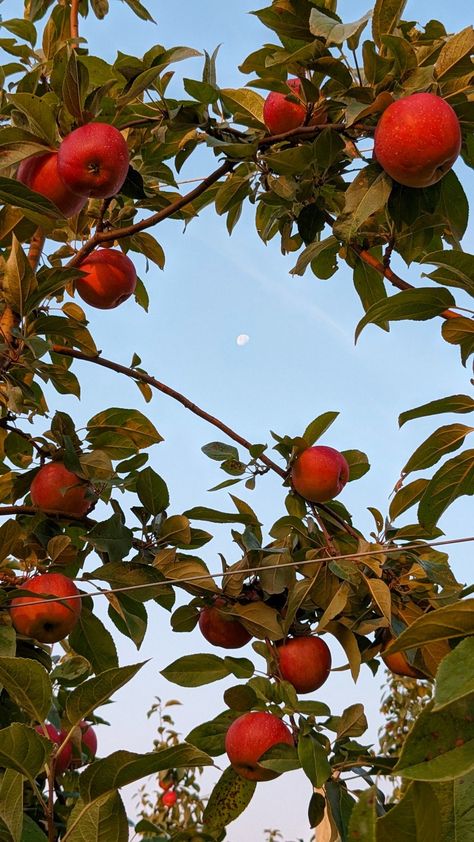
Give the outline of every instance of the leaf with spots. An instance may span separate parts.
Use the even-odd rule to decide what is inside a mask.
[[[214,788],[211,794],[203,815],[203,819],[205,830],[217,836],[228,824],[236,819],[247,807],[255,791],[256,782],[247,780],[239,776],[231,766],[226,769]]]

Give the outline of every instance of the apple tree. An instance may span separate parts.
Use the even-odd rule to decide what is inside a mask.
[[[393,320],[430,321],[467,364],[474,349],[472,309],[474,257],[461,247],[468,220],[468,198],[452,166],[457,158],[474,167],[473,28],[452,34],[436,19],[423,26],[404,18],[404,0],[377,0],[372,11],[357,21],[342,22],[334,0],[275,0],[255,13],[262,25],[262,47],[241,60],[245,86],[221,88],[214,55],[205,54],[199,79],[183,74],[181,99],[168,94],[177,63],[197,54],[191,48],[156,45],[139,58],[119,52],[113,65],[90,53],[79,29],[84,15],[114,15],[106,0],[24,0],[24,17],[2,20],[0,175],[1,316],[0,627],[0,838],[6,842],[127,840],[129,827],[119,789],[148,775],[207,767],[227,751],[231,762],[209,797],[200,829],[181,827],[174,840],[223,840],[227,825],[248,805],[258,782],[301,767],[310,781],[309,824],[325,842],[381,842],[395,837],[444,842],[470,838],[474,806],[473,641],[473,589],[457,583],[441,540],[440,518],[455,499],[474,493],[474,451],[463,444],[473,428],[458,422],[436,427],[406,462],[388,512],[373,505],[374,531],[365,536],[339,498],[346,481],[357,481],[370,467],[358,448],[339,453],[319,442],[338,414],[328,410],[303,426],[298,437],[273,432],[272,448],[246,438],[144,370],[138,355],[128,364],[99,353],[93,337],[94,316],[80,302],[108,310],[133,293],[139,306],[147,307],[146,285],[133,268],[137,253],[162,268],[165,258],[155,230],[166,219],[189,223],[211,204],[231,234],[245,205],[252,205],[257,236],[293,254],[292,272],[330,279],[343,261],[350,268],[363,313],[355,337],[371,322],[386,331]],[[199,624],[207,639],[231,649],[252,638],[252,658],[191,653],[164,667],[163,675],[182,687],[197,687],[233,675],[237,683],[224,692],[223,707],[181,741],[144,754],[121,750],[96,760],[86,737],[101,705],[139,672],[141,664],[119,666],[115,639],[124,634],[139,647],[145,634],[150,600],[169,613],[173,631],[186,634]],[[231,488],[229,511],[216,510],[206,501],[184,512],[173,510],[166,482],[147,462],[161,435],[143,409],[105,406],[80,431],[60,397],[81,395],[75,360],[114,371],[136,383],[146,403],[158,389],[219,430],[203,450],[228,476],[217,488]],[[325,680],[300,653],[315,641],[329,651],[336,638],[355,682],[362,667],[376,672],[382,657],[392,670],[434,684],[433,700],[421,711],[398,754],[378,755],[359,740],[368,726],[362,703],[333,711],[319,698],[304,698]],[[266,535],[243,487],[250,492],[270,471],[283,480],[282,506]],[[210,540],[212,524],[228,524],[240,558],[214,577],[198,552]],[[473,398],[457,393],[404,411],[400,425],[425,416],[473,412]],[[186,193],[175,183],[184,162],[207,151],[210,173]],[[394,774],[404,781],[399,803],[387,803],[377,780]],[[124,0],[132,14],[152,23],[152,13],[138,0]],[[107,625],[93,611],[96,591],[109,601]],[[416,264],[420,280],[415,287],[403,278],[403,265]],[[124,511],[120,491],[127,491],[131,505]],[[411,524],[396,523],[408,511]]]

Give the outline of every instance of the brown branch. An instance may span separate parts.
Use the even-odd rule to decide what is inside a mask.
[[[6,506],[0,506],[0,517],[14,515],[31,515],[42,514],[51,517],[55,517],[77,522],[83,524],[89,528],[97,524],[95,521],[85,516],[80,516],[72,514],[66,514],[57,510],[41,509],[30,505],[8,505]]]
[[[78,266],[84,258],[100,244],[131,236],[139,232],[155,225],[172,216],[202,194],[225,174],[232,170],[237,162],[228,160],[208,176],[195,188],[153,215],[139,222],[123,228],[98,231],[92,236],[69,262],[67,268]]]
[[[385,266],[374,256],[370,252],[355,244],[349,244],[352,251],[358,255],[361,260],[374,269],[385,278],[393,285],[400,290],[404,290],[417,289],[413,285],[407,282],[396,274],[389,266]],[[439,315],[446,319],[452,319],[461,318],[461,315],[451,310],[445,310]]]
[[[131,378],[136,381],[143,382],[174,399],[193,413],[219,429],[227,436],[247,450],[252,447],[252,443],[247,440],[221,421],[204,410],[180,393],[148,374],[107,359],[99,355],[93,356],[88,355],[78,350],[58,345],[53,345],[53,351],[58,354],[95,364]],[[259,459],[282,478],[286,478],[286,471],[262,453]]]
[[[35,442],[34,438],[27,433],[17,428],[13,425],[6,423],[4,419],[0,419],[0,426],[1,428],[17,434],[19,436],[29,442],[36,451],[40,457],[46,457],[46,458],[50,456],[50,452],[39,445]]]
[[[33,235],[30,241],[30,245],[28,253],[28,261],[33,271],[36,271],[40,260],[45,241],[45,235],[41,228],[38,228]]]
[[[70,33],[72,41],[73,41],[72,46],[75,48],[77,45],[77,40],[79,37],[79,0],[71,0],[70,17]]]
[[[99,355],[93,356],[88,355],[81,351],[64,346],[53,345],[53,351],[61,355],[92,363],[126,376],[136,381],[144,382],[175,400],[192,412],[220,430],[231,439],[249,451],[252,444],[227,425],[214,416],[204,410],[180,393],[148,374],[122,365]],[[339,523],[349,534],[358,538],[357,533],[341,518],[328,507],[318,503],[317,508]],[[258,459],[283,479],[287,480],[288,472],[264,454]]]

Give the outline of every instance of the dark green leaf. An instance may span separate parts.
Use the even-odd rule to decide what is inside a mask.
[[[9,657],[0,657],[0,682],[12,698],[37,722],[42,722],[45,718],[51,705],[52,693],[51,683],[47,672],[42,665],[33,659]]]
[[[376,788],[373,787],[360,793],[359,798],[352,811],[349,826],[349,830],[347,838],[347,842],[360,842],[361,839],[365,842],[377,842],[376,831],[377,805]]]
[[[418,509],[418,517],[420,524],[426,527],[434,526],[447,508],[459,497],[465,495],[472,496],[474,492],[474,450],[468,450],[445,462],[434,475],[427,486],[421,499]]]
[[[432,434],[417,448],[408,461],[402,471],[403,474],[419,470],[430,467],[440,460],[444,455],[457,449],[462,445],[467,435],[474,430],[474,428],[461,424],[454,424],[441,427]]]
[[[474,399],[466,395],[458,394],[424,404],[413,409],[401,413],[399,417],[399,425],[400,427],[409,420],[447,412],[466,413],[474,411]]]
[[[132,531],[123,525],[121,515],[115,513],[106,521],[97,524],[87,533],[87,540],[97,551],[106,553],[110,562],[120,562],[126,557],[132,548],[133,536]]]
[[[169,494],[167,486],[165,482],[151,467],[147,467],[138,476],[136,487],[136,491],[142,504],[148,512],[156,516],[165,510],[169,504]]]
[[[368,219],[386,206],[392,187],[392,182],[388,175],[376,164],[371,164],[357,174],[356,178],[350,184],[345,194],[345,205],[342,213],[338,218],[333,228],[335,236],[346,242],[352,241],[357,233]]]
[[[68,821],[68,827],[67,838],[68,842],[92,842],[92,840],[114,840],[114,842],[126,842],[129,838],[129,829],[127,816],[123,802],[118,792],[112,792],[96,799],[92,804],[85,804],[82,800],[78,799]]]
[[[311,734],[300,735],[298,742],[298,756],[304,771],[314,787],[319,788],[327,781],[330,776],[332,771],[331,766],[328,760],[327,753],[319,741]]]
[[[177,660],[161,671],[161,673],[167,680],[184,687],[196,687],[219,680],[229,675],[231,671],[224,659],[212,654],[197,654],[184,656]]]
[[[372,26],[372,34],[375,42],[380,48],[382,35],[391,33],[398,25],[401,16],[405,8],[407,0],[376,0],[373,13]]]
[[[112,636],[97,616],[93,614],[83,599],[82,611],[78,621],[68,638],[71,648],[90,662],[93,669],[96,674],[114,667],[118,667],[117,651]]]
[[[387,652],[396,652],[424,645],[426,643],[469,635],[474,635],[474,599],[467,599],[453,605],[449,605],[427,613],[417,619],[387,648]]]
[[[470,695],[474,699],[474,671],[465,668],[469,665],[474,663],[474,637],[469,637],[459,643],[453,651],[442,660],[437,672],[434,698],[435,702],[435,710],[439,710],[452,702]]]
[[[255,791],[256,782],[247,780],[238,775],[232,767],[227,767],[212,791],[204,811],[203,820],[205,828],[214,835],[220,836],[224,828],[238,817],[248,805]]]
[[[307,427],[302,436],[308,447],[312,446],[326,431],[329,428],[339,415],[339,412],[327,412],[315,418]]]
[[[439,316],[442,312],[450,307],[455,306],[455,302],[450,292],[444,288],[439,290],[427,287],[405,290],[372,305],[357,326],[355,334],[356,341],[365,326],[370,323],[381,324],[386,321],[409,320],[427,320]]]

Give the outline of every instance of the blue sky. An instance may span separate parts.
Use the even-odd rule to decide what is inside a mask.
[[[389,496],[410,453],[434,428],[436,422],[420,420],[398,430],[397,416],[404,409],[470,388],[468,372],[460,365],[458,351],[440,338],[440,322],[394,324],[389,334],[369,325],[354,348],[354,328],[363,313],[345,266],[330,281],[320,281],[308,272],[303,278],[289,276],[295,256],[282,257],[276,240],[265,247],[257,237],[249,207],[230,239],[223,221],[209,208],[183,232],[181,223],[165,222],[155,233],[164,247],[167,259],[164,273],[153,266],[146,276],[138,259],[137,268],[147,286],[151,302],[148,316],[130,300],[114,312],[89,311],[91,328],[104,355],[127,365],[137,351],[146,370],[199,404],[253,442],[270,442],[269,429],[298,436],[318,413],[336,409],[342,414],[323,441],[339,449],[356,448],[366,451],[373,469],[361,480],[348,486],[340,498],[354,514],[355,523],[367,533],[374,527],[368,505],[387,511]],[[236,88],[246,83],[235,68],[245,56],[272,37],[248,11],[265,3],[231,0],[147,1],[158,25],[140,22],[121,1],[111,0],[112,14],[100,25],[91,16],[81,29],[92,52],[112,60],[116,50],[139,55],[155,43],[190,46],[211,51],[220,43],[218,82]],[[81,402],[51,395],[50,406],[71,412],[79,426],[106,406],[135,406],[149,416],[166,440],[152,451],[152,466],[168,481],[174,514],[197,504],[228,508],[227,493],[207,494],[206,489],[224,479],[217,465],[201,454],[201,445],[223,436],[160,393],[146,406],[135,385],[109,372],[77,364],[75,370],[84,386]],[[183,707],[174,709],[178,727],[185,735],[195,724],[222,711],[224,683],[187,692],[166,682],[158,672],[181,654],[211,650],[198,633],[179,635],[171,633],[167,614],[152,607],[148,635],[138,656],[131,643],[119,641],[122,663],[152,658],[149,664],[106,711],[114,727],[98,729],[100,755],[122,747],[144,751],[152,748],[153,723],[144,716],[156,696],[181,699]],[[228,831],[229,842],[261,841],[264,827],[279,827],[287,840],[311,838],[305,814],[311,785],[297,772],[260,786],[250,808]],[[372,723],[368,738],[375,740],[378,725],[379,683],[365,669],[356,687],[345,673],[333,673],[318,695],[339,714],[346,705],[362,700]],[[283,513],[284,490],[278,478],[267,474],[252,493],[237,485],[231,490],[249,501],[267,528]],[[423,21],[437,16],[454,32],[471,22],[466,2],[422,4],[419,0],[409,3],[404,17]],[[472,504],[461,499],[440,522],[448,538],[467,535],[472,524]],[[202,553],[212,571],[219,569],[218,551],[231,560],[238,557],[225,529]],[[205,176],[216,165],[213,156],[200,155],[183,169],[182,179]],[[465,547],[451,552],[455,570],[461,581],[469,579],[471,551]],[[369,6],[359,0],[339,4],[339,13],[347,19],[357,19]],[[200,77],[201,58],[176,65],[176,76]],[[3,18],[21,16],[23,3],[6,0],[2,7]],[[472,196],[473,174],[460,165],[456,169]],[[403,275],[414,283],[422,282],[416,267]],[[342,651],[331,642],[336,666],[344,662]],[[241,348],[235,342],[239,334],[247,334],[251,340]],[[473,251],[472,229],[465,240],[465,250]],[[205,792],[216,774],[206,773]],[[131,787],[127,795],[127,808],[132,811]]]

